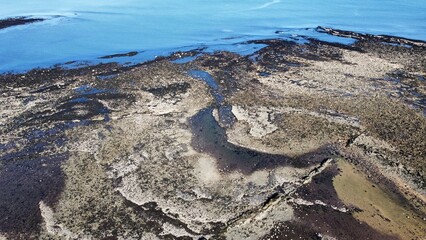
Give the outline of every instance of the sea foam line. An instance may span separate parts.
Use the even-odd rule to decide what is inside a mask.
[[[250,11],[258,10],[266,8],[270,6],[281,2],[281,0],[274,0],[269,2],[268,2],[260,6],[246,9],[237,10],[233,11],[229,11],[229,13],[243,12]]]

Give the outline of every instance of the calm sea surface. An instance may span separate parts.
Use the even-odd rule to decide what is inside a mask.
[[[75,61],[95,63],[101,61],[97,58],[105,55],[135,51],[140,52],[137,56],[120,60],[124,61],[143,61],[178,50],[187,50],[204,46],[213,51],[222,49],[245,53],[250,51],[251,45],[237,44],[252,39],[303,36],[310,36],[330,41],[350,43],[351,40],[330,37],[312,30],[319,25],[341,29],[368,33],[393,35],[422,40],[426,40],[426,0],[360,0],[356,1],[342,0],[324,0],[320,1],[294,0],[179,0],[55,0],[0,0],[0,18],[19,16],[46,17],[47,21],[0,30],[0,72],[26,70],[36,67],[47,67],[59,63]],[[281,34],[274,33],[281,30]]]

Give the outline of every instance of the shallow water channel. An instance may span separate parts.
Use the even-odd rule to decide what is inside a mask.
[[[212,156],[218,160],[218,167],[223,171],[241,171],[242,173],[249,174],[260,169],[270,169],[280,165],[284,166],[289,165],[297,167],[305,167],[310,165],[317,160],[321,161],[322,153],[322,149],[317,152],[310,153],[306,156],[302,156],[298,158],[293,158],[283,155],[266,153],[253,150],[228,142],[226,132],[226,128],[232,127],[236,119],[232,112],[232,106],[228,105],[224,102],[225,97],[222,93],[221,87],[209,73],[199,70],[192,70],[187,73],[192,77],[205,82],[210,87],[210,91],[216,101],[210,106],[200,111],[190,119],[190,122],[193,134],[192,145],[197,151],[204,152]],[[219,122],[215,118],[213,112],[217,109],[218,112]],[[304,161],[309,158],[315,161]],[[316,158],[314,155],[318,155]]]

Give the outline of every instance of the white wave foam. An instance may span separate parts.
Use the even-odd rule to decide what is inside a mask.
[[[242,12],[253,11],[263,9],[275,4],[277,4],[281,2],[281,0],[275,0],[268,2],[262,5],[256,7],[244,9],[237,10],[228,12],[229,13],[235,13]]]
[[[266,3],[258,7],[251,9],[252,10],[256,10],[266,8],[274,4],[280,3],[282,1],[280,0],[273,0],[273,1]]]

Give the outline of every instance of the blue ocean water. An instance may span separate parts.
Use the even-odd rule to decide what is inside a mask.
[[[48,21],[8,28],[0,30],[0,72],[26,70],[36,67],[46,67],[70,61],[88,61],[92,63],[99,61],[99,57],[106,55],[134,51],[141,52],[137,56],[127,61],[142,61],[179,50],[188,50],[200,47],[207,47],[213,50],[225,49],[239,51],[238,49],[250,52],[252,48],[243,44],[233,45],[247,40],[305,35],[336,41],[350,42],[351,40],[334,38],[313,31],[318,25],[353,31],[377,34],[386,34],[421,40],[426,40],[426,0],[325,0],[321,1],[307,0],[290,1],[286,0],[173,0],[116,0],[0,0],[0,18],[19,16],[46,17]],[[278,30],[282,32],[279,36],[274,33]],[[115,61],[115,59],[101,61]]]

